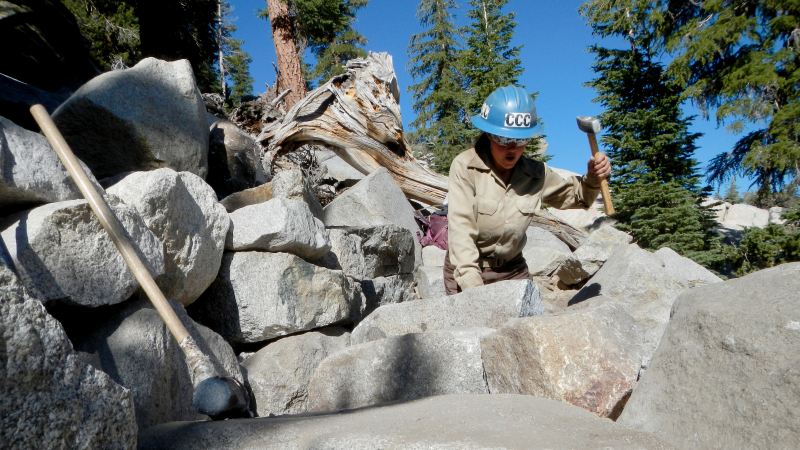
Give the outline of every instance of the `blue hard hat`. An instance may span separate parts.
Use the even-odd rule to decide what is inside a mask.
[[[529,94],[524,89],[511,85],[496,89],[486,100],[479,114],[471,118],[472,125],[483,131],[494,135],[508,138],[521,139],[530,138],[542,132],[542,127],[538,120],[534,103]]]

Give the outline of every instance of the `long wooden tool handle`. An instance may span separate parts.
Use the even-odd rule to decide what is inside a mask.
[[[170,331],[179,344],[190,335],[164,296],[135,250],[121,225],[114,215],[105,201],[95,188],[75,156],[43,106],[35,105],[30,108],[32,114],[59,157],[103,226],[122,255],[128,266],[148,296]]]
[[[605,212],[607,216],[612,216],[615,212],[612,202],[607,179],[601,179],[601,194],[603,199]],[[587,133],[592,153],[594,157],[599,151],[596,139],[596,135],[592,133]]]

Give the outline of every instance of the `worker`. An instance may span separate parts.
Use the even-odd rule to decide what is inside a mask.
[[[483,132],[473,147],[455,158],[450,168],[448,226],[448,250],[444,267],[444,279],[447,296],[476,287],[500,281],[532,279],[522,252],[526,242],[526,231],[531,222],[533,214],[545,204],[558,209],[582,208],[586,209],[592,205],[600,191],[600,181],[610,176],[611,168],[607,155],[599,153],[588,161],[588,169],[585,175],[563,179],[541,162],[521,156],[529,140],[542,132],[533,100],[523,88],[507,86],[496,90],[487,98],[479,114],[471,118],[473,125]]]

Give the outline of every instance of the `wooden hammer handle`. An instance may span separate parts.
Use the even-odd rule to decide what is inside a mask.
[[[605,177],[600,183],[601,194],[603,199],[605,212],[607,216],[612,216],[615,212],[612,202],[610,192],[608,186],[608,181]],[[596,139],[596,135],[592,133],[587,133],[591,149],[592,155],[596,156],[599,151]]]
[[[141,260],[121,225],[101,195],[97,191],[47,112],[42,105],[34,105],[30,109],[33,116],[101,223],[122,255],[128,266],[148,296],[176,340],[180,343],[190,335],[179,319],[146,267]]]

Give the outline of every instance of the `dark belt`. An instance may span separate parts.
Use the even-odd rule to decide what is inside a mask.
[[[478,266],[482,268],[498,268],[503,266],[521,257],[521,253],[509,259],[495,258],[483,257],[479,257],[478,262]]]

